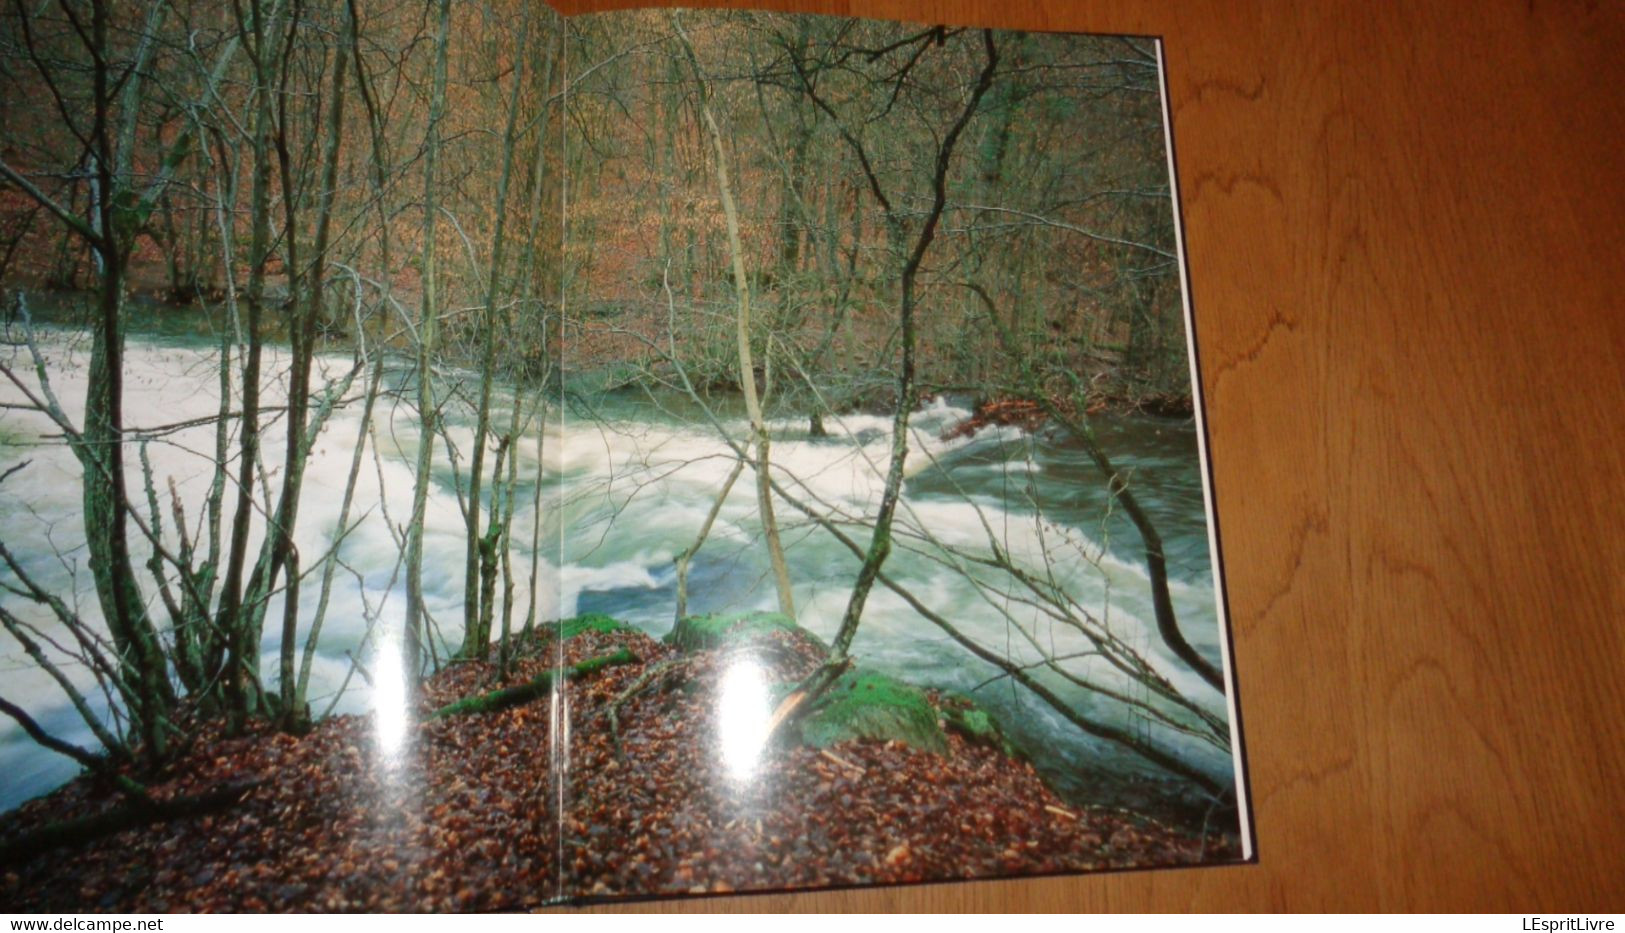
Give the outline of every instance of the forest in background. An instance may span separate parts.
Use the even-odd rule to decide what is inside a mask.
[[[1192,402],[1155,43],[1149,39],[1036,35],[771,14],[637,12],[563,20],[540,4],[302,0],[61,2],[0,12],[0,280],[6,287],[5,413],[36,418],[0,464],[0,494],[23,480],[40,447],[68,452],[79,470],[83,540],[32,547],[44,532],[13,516],[0,540],[0,620],[27,667],[50,679],[89,745],[61,738],[38,709],[0,694],[0,710],[43,747],[71,759],[137,809],[155,806],[146,785],[212,727],[308,734],[325,712],[309,693],[331,597],[347,586],[346,537],[380,511],[395,609],[360,599],[366,626],[348,669],[371,681],[359,655],[393,638],[408,698],[447,664],[490,661],[490,685],[509,682],[523,641],[552,619],[542,598],[572,546],[553,509],[560,424],[598,418],[599,401],[619,389],[693,401],[712,420],[732,462],[715,504],[677,560],[675,620],[685,619],[686,575],[737,479],[744,477],[784,618],[797,619],[795,585],[778,524],[821,530],[850,553],[854,570],[828,653],[774,710],[775,729],[806,715],[849,669],[868,594],[877,584],[1075,727],[1234,807],[1234,787],[1188,757],[1191,740],[1230,754],[1222,672],[1213,651],[1193,647],[1175,614],[1162,538],[1132,479],[1091,427],[1096,414],[1135,411],[1188,418]],[[904,485],[922,446],[911,418],[924,400],[968,396],[974,411],[940,436],[1046,428],[1082,452],[1112,511],[1128,517],[1147,590],[1146,630],[1131,637],[1056,575],[1050,559],[1000,541],[946,542],[909,514]],[[132,321],[169,315],[204,321],[213,411],[176,421],[126,407]],[[829,436],[853,412],[885,418],[871,509],[844,513],[772,454],[775,439]],[[954,568],[986,598],[1001,593],[1025,646],[990,645],[885,574],[895,546]],[[65,406],[51,386],[61,351],[34,318],[43,314],[89,344],[82,397]],[[348,468],[314,517],[304,478],[314,455],[338,443]],[[424,552],[441,495],[455,504],[458,566],[452,571]],[[181,491],[153,452],[184,434],[198,459]],[[1091,647],[1077,656],[1046,646],[1030,616],[1064,627]],[[425,591],[425,577],[456,577],[455,610]],[[741,430],[719,422],[711,404],[744,406]]]
[[[567,154],[571,182],[566,300],[572,313],[568,360],[588,368],[652,359],[645,342],[665,328],[667,286],[685,314],[682,364],[699,386],[737,386],[728,230],[713,170],[713,139],[699,108],[709,106],[723,138],[757,337],[759,380],[771,369],[791,396],[818,382],[826,407],[889,406],[897,334],[895,291],[907,257],[897,224],[919,223],[929,212],[936,159],[946,157],[944,202],[935,239],[915,276],[922,305],[917,341],[922,392],[1019,393],[1034,377],[1049,384],[1063,372],[1081,383],[1048,385],[1055,399],[1081,395],[1089,405],[1190,412],[1190,392],[1155,46],[1149,39],[1031,34],[1002,35],[994,69],[958,139],[944,152],[938,146],[975,87],[983,54],[979,31],[747,13],[701,20],[690,41],[708,91],[702,101],[691,64],[671,44],[672,27],[662,12],[579,19],[568,57],[587,66],[571,89]]]

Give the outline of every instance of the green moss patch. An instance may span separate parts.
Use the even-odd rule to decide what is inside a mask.
[[[940,709],[943,723],[950,729],[960,734],[971,743],[997,749],[1011,758],[1026,758],[1025,753],[1015,745],[993,717],[969,698],[958,694],[948,694],[943,696]]]
[[[550,629],[560,641],[568,640],[588,631],[604,633],[627,632],[638,631],[635,627],[601,613],[589,613],[556,622]]]
[[[751,612],[687,617],[679,621],[665,637],[665,642],[683,651],[705,650],[758,639],[777,631],[802,632],[795,622],[786,616],[776,612],[753,611]]]
[[[804,744],[820,748],[848,740],[900,741],[914,747],[942,754],[948,752],[948,743],[939,725],[937,711],[922,691],[875,671],[859,669],[842,674],[798,726]]]

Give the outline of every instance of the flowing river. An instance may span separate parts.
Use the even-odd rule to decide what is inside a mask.
[[[1099,661],[1076,632],[1038,611],[1011,582],[944,555],[988,552],[990,539],[1139,654],[1185,696],[1222,721],[1228,718],[1226,699],[1173,659],[1156,634],[1140,542],[1081,446],[1050,429],[987,428],[971,437],[942,440],[942,433],[971,414],[966,400],[937,399],[916,412],[898,533],[886,573],[975,641],[1026,665],[1037,661],[1037,645],[1067,669],[1154,705],[1145,690]],[[736,400],[713,401],[710,414],[687,398],[622,391],[577,399],[514,445],[520,471],[513,550],[517,626],[534,597],[538,620],[602,611],[662,636],[673,622],[676,555],[691,545],[734,461],[719,432],[745,439],[747,426]],[[339,509],[361,425],[360,401],[337,407],[310,457],[296,540],[307,576],[301,599],[302,637],[318,600],[321,558],[337,544],[338,562],[311,680],[312,709],[359,713],[387,705],[399,688],[398,649],[405,588],[395,530],[409,517],[417,437],[406,372],[386,372],[347,530],[338,528]],[[968,692],[996,715],[1057,789],[1078,802],[1133,804],[1142,787],[1159,787],[1156,769],[1113,743],[1089,737],[877,584],[852,651],[861,661],[912,682]],[[1099,442],[1123,471],[1163,537],[1176,613],[1188,640],[1217,666],[1223,662],[1196,430],[1192,422],[1143,417],[1095,418]],[[147,431],[146,453],[172,541],[171,483],[194,536],[213,472],[214,418],[219,408],[218,346],[206,337],[139,325],[128,346],[125,411],[128,427]],[[79,467],[46,417],[0,407],[0,472],[28,462],[0,485],[0,537],[38,584],[75,598],[87,619],[99,614],[82,544]],[[829,437],[811,438],[802,415],[772,415],[774,477],[865,545],[890,447],[891,418],[861,414],[827,418]],[[692,614],[778,607],[762,537],[752,473],[736,482],[691,569],[687,586]],[[828,640],[838,626],[859,561],[849,550],[787,503],[776,504],[800,623]],[[465,533],[452,466],[441,443],[424,528],[424,587],[442,658],[461,641]],[[1076,709],[1170,749],[1226,785],[1234,778],[1234,757],[1226,744],[1163,728],[1144,714],[1037,670]],[[0,634],[0,694],[28,709],[52,733],[89,749],[94,741],[61,692],[8,635]],[[35,745],[14,723],[0,717],[0,811],[50,789],[77,772],[73,762]],[[42,328],[38,336],[52,388],[71,417],[82,416],[90,341],[72,329]],[[266,348],[264,405],[282,405],[286,351]],[[46,609],[2,593],[7,608],[59,641],[66,635]],[[280,417],[264,430],[265,482],[277,488],[284,434]],[[465,471],[472,419],[448,405],[449,431]],[[539,573],[534,593],[528,585],[539,465],[541,489]],[[109,705],[85,670],[64,668],[104,717]],[[261,676],[275,680],[278,625],[266,625]],[[0,346],[0,358],[33,386],[26,348]],[[353,364],[348,354],[321,357],[318,378],[336,379]],[[132,493],[144,489],[138,444],[126,459]],[[164,618],[150,578],[142,571],[151,611]],[[10,383],[0,385],[0,403],[24,400]],[[264,525],[256,512],[251,559]],[[359,398],[366,379],[358,376],[348,397]],[[510,409],[499,408],[493,423],[506,426]],[[151,549],[134,541],[138,566]],[[266,618],[281,618],[277,596]]]

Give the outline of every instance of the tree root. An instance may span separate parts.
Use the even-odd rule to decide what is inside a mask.
[[[620,737],[619,710],[627,702],[636,696],[652,688],[658,681],[662,681],[679,669],[690,665],[694,661],[694,656],[683,656],[662,662],[651,667],[638,677],[606,707],[606,714],[610,724],[612,741],[617,760],[624,761],[625,756]]]
[[[455,715],[481,714],[499,711],[530,702],[550,693],[559,677],[560,670],[548,670],[525,683],[462,699],[435,710],[427,718],[432,719]],[[583,661],[562,671],[562,679],[566,682],[595,672],[605,667],[633,663],[639,660],[629,649],[622,648],[615,652]]]
[[[86,843],[110,834],[163,821],[200,816],[223,810],[240,802],[249,791],[262,784],[262,780],[229,783],[209,792],[166,800],[141,800],[98,814],[50,823],[0,843],[0,866],[11,867],[54,848]]]
[[[808,714],[818,699],[852,666],[853,658],[843,654],[838,656],[832,656],[801,681],[778,705],[769,719],[765,744],[772,744],[786,727]]]

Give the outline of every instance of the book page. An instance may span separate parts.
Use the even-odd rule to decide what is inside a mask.
[[[562,661],[570,672],[560,860],[572,898],[711,893],[1200,864],[1248,859],[1251,845],[1166,121],[1158,39],[1034,34],[759,12],[658,10],[571,17],[565,155],[570,178],[565,243],[566,528],[560,612],[577,618]]]

